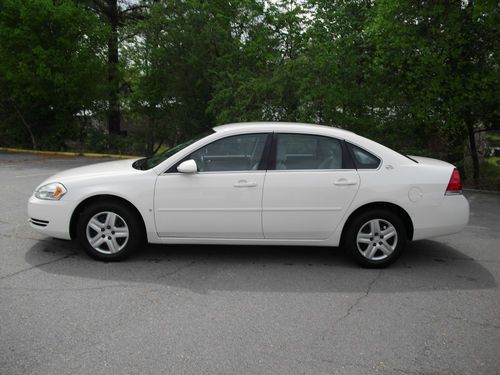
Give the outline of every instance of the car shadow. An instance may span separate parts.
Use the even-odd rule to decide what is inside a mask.
[[[367,285],[376,280],[377,284],[372,287],[371,292],[384,293],[413,292],[429,290],[462,290],[495,288],[497,284],[492,274],[476,260],[445,244],[435,241],[425,240],[409,243],[401,258],[390,267],[382,270],[364,269],[356,266],[342,249],[315,247],[253,246],[163,245],[148,245],[128,260],[116,263],[96,262],[82,253],[75,242],[45,239],[36,243],[26,254],[25,258],[28,263],[44,272],[56,275],[63,275],[92,280],[87,283],[97,287],[118,285],[123,286],[155,288],[156,286],[188,289],[196,293],[209,293],[213,291],[288,292],[327,293],[331,292],[346,293],[366,291]]]

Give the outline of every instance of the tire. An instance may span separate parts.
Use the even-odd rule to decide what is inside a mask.
[[[81,214],[77,224],[77,239],[84,251],[91,257],[97,260],[106,261],[116,261],[123,260],[139,247],[143,242],[144,235],[141,221],[132,210],[124,205],[117,202],[97,202],[87,207]]]
[[[407,239],[407,235],[405,226],[401,218],[396,214],[390,211],[382,209],[376,209],[363,212],[354,218],[347,229],[344,246],[357,263],[366,268],[383,268],[393,263],[401,254],[405,246]]]

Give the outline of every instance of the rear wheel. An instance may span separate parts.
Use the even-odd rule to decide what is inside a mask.
[[[387,266],[394,262],[400,255],[406,243],[407,236],[404,224],[400,217],[391,211],[380,209],[367,211],[357,216],[350,224],[347,230],[344,245],[353,257],[360,265],[370,268],[382,268]]]
[[[114,202],[99,202],[91,205],[84,210],[79,219],[77,226],[77,235],[79,243],[89,256],[95,259],[106,261],[113,261],[122,260],[139,247],[142,242],[143,235],[142,230],[142,226],[135,213],[127,207],[121,204]]]

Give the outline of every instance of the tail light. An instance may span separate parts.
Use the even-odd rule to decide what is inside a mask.
[[[451,176],[446,190],[445,195],[453,195],[462,194],[462,187],[461,180],[459,172],[457,168],[454,168],[454,169]]]

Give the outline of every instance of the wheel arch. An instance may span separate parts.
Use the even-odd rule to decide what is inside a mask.
[[[407,234],[407,239],[412,240],[414,232],[414,228],[412,220],[410,216],[406,210],[400,206],[396,204],[388,202],[379,201],[377,202],[372,202],[359,207],[350,214],[343,227],[341,235],[340,243],[342,244],[344,240],[347,230],[352,222],[360,213],[368,211],[375,209],[385,209],[390,211],[396,214],[403,220]]]
[[[70,222],[70,235],[71,239],[76,239],[76,234],[77,222],[82,212],[89,206],[94,203],[103,201],[110,202],[110,201],[115,202],[122,204],[132,210],[141,223],[142,229],[144,236],[146,233],[146,227],[144,219],[139,211],[136,206],[126,199],[115,195],[109,194],[99,194],[88,197],[78,204],[74,210],[71,217]]]

